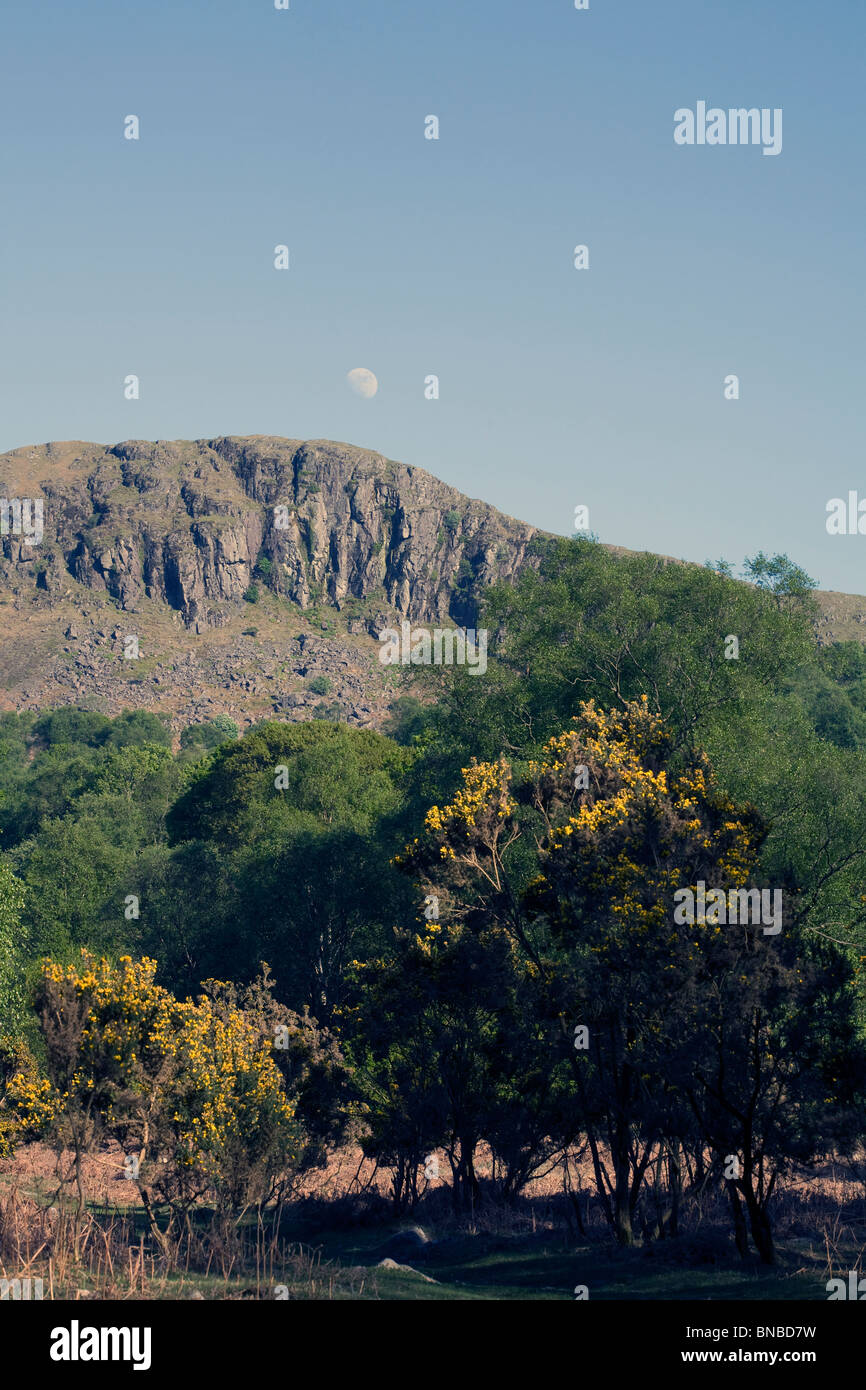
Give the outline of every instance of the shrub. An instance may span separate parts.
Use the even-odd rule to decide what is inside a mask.
[[[105,739],[105,748],[116,748],[137,747],[147,744],[154,744],[167,748],[171,748],[172,736],[164,718],[146,710],[126,710],[113,721]]]
[[[150,1198],[151,1190],[180,1218],[198,1199],[209,1196],[221,1213],[267,1198],[277,1175],[298,1162],[300,1144],[295,1109],[273,1055],[273,1040],[263,1035],[259,1022],[238,1006],[233,987],[207,981],[198,1001],[180,1001],[154,982],[156,961],[121,957],[117,965],[82,952],[82,968],[46,961],[37,991],[37,1010],[47,1058],[47,1080],[21,1084],[20,1124],[41,1122],[56,1149],[72,1148],[79,1194],[79,1214],[85,1209],[80,1160],[101,1137],[111,1137],[137,1156],[135,1175],[155,1239],[163,1247],[165,1238],[156,1225]]]
[[[103,744],[111,729],[111,720],[103,714],[73,706],[68,706],[47,713],[39,718],[34,727],[34,734],[50,746],[61,744],[82,744],[89,747],[98,747]]]
[[[224,743],[234,741],[239,737],[238,725],[227,715],[220,715],[212,720],[188,726],[182,731],[180,738],[180,748],[198,747],[204,750],[209,750],[217,747]]]

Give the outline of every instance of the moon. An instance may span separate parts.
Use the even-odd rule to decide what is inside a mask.
[[[354,393],[363,398],[369,399],[375,396],[378,390],[378,381],[373,372],[365,368],[354,368],[347,375],[347,380]]]

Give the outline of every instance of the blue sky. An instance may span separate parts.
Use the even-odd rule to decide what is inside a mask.
[[[263,0],[88,0],[74,7],[7,0],[0,23],[0,283],[0,450],[51,439],[185,438],[254,433],[346,440],[428,469],[456,487],[546,529],[568,534],[579,503],[602,540],[698,560],[786,550],[827,588],[866,592],[866,536],[828,536],[826,501],[866,487],[863,420],[864,30],[863,0],[773,0],[592,0],[584,13],[567,0],[294,0],[286,13]],[[754,147],[677,147],[673,112],[697,104],[783,108],[783,153],[771,159]],[[345,373],[360,365],[378,375],[379,395],[364,401],[348,391]],[[134,372],[142,382],[139,401],[124,400],[123,379]],[[290,246],[291,270],[274,270],[274,246]],[[141,140],[123,139],[125,115],[139,115]],[[589,245],[590,270],[573,269],[572,248]],[[740,376],[740,400],[724,400],[724,377]],[[424,118],[439,116],[440,140],[424,140]],[[424,399],[424,378],[439,375],[440,400]]]

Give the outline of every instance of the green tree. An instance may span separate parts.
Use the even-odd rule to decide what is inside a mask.
[[[365,832],[381,818],[396,811],[401,799],[400,777],[411,761],[411,754],[376,732],[323,723],[285,724],[270,721],[248,732],[236,743],[217,748],[212,761],[171,810],[166,821],[172,842],[197,838],[213,840],[226,847],[235,847],[279,826],[320,828],[340,825]]]
[[[123,938],[123,897],[130,878],[125,871],[130,861],[126,849],[109,838],[96,818],[69,816],[44,822],[36,838],[20,847],[16,855],[24,861],[23,877],[28,889],[28,915],[33,955],[52,953],[64,958],[74,948],[102,945],[109,948]]]
[[[537,571],[525,571],[513,586],[495,586],[486,593],[480,623],[490,631],[487,673],[482,681],[460,668],[431,668],[425,676],[437,701],[433,740],[426,761],[428,798],[457,783],[460,768],[473,756],[491,761],[503,750],[511,756],[529,756],[568,721],[578,701],[593,698],[604,707],[619,707],[645,694],[652,710],[667,719],[679,746],[700,746],[707,721],[718,713],[724,717],[763,702],[786,674],[813,658],[815,636],[806,610],[781,611],[771,594],[697,566],[670,562],[653,555],[616,556],[594,541],[578,538],[541,545]],[[727,637],[738,637],[740,660],[726,659]]]
[[[759,853],[767,829],[752,807],[737,807],[714,780],[705,756],[677,757],[675,739],[645,699],[607,713],[586,702],[573,730],[551,739],[514,789],[507,762],[469,766],[451,803],[429,809],[424,832],[403,860],[444,903],[447,916],[480,930],[493,922],[506,931],[548,984],[551,1016],[561,1019],[562,1045],[567,1049],[573,1027],[574,1124],[586,1132],[600,1199],[619,1242],[633,1242],[637,1210],[649,1164],[693,1135],[689,1115],[701,1117],[697,1143],[739,1147],[743,1168],[737,1187],[746,1204],[753,1238],[763,1260],[774,1258],[768,1208],[773,1191],[772,1166],[781,1171],[788,1155],[813,1156],[835,1126],[847,1124],[863,1070],[857,1055],[851,965],[832,943],[805,941],[796,926],[802,916],[796,879],[784,883],[792,902],[780,945],[763,936],[761,925],[731,927],[716,912],[683,927],[674,910],[680,891],[705,883],[724,896],[761,883]],[[537,871],[527,887],[519,849],[527,840],[537,845]],[[720,1015],[717,1055],[713,1055],[705,1021]],[[821,1103],[836,1113],[814,1127]],[[749,1047],[761,1054],[752,1065]]]
[[[431,712],[416,696],[404,695],[398,697],[391,706],[388,716],[382,726],[382,732],[402,746],[412,746],[416,739],[421,737],[429,725]]]
[[[212,720],[187,726],[180,734],[180,750],[189,757],[201,758],[224,743],[236,742],[240,733],[237,724],[228,715],[219,715]]]
[[[23,1011],[24,952],[22,938],[22,915],[25,905],[25,887],[6,864],[0,863],[0,1038],[13,1036],[20,1028]]]
[[[478,1144],[491,1127],[497,1098],[494,1076],[507,1025],[509,997],[517,987],[513,946],[501,930],[475,934],[456,923],[446,926],[430,920],[420,933],[406,933],[393,959],[356,963],[357,1003],[349,1015],[355,1038],[352,1054],[367,1123],[364,1151],[393,1169],[393,1198],[397,1208],[412,1207],[420,1196],[425,1157],[429,1151],[443,1145],[451,1168],[453,1202],[457,1211],[472,1209],[482,1196],[474,1162]]]
[[[159,745],[170,748],[172,741],[171,733],[164,720],[151,712],[141,710],[125,711],[113,721],[105,739],[106,746],[113,747],[141,746],[147,744]]]
[[[35,736],[50,746],[58,744],[80,744],[97,749],[104,743],[112,727],[112,721],[103,714],[73,706],[49,710],[37,720],[34,729]]]
[[[786,603],[806,601],[817,586],[816,581],[785,555],[780,554],[770,557],[761,551],[754,557],[744,561],[744,573],[750,581],[771,594],[780,606]]]

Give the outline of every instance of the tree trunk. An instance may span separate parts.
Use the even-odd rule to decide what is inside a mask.
[[[667,1225],[667,1235],[671,1238],[676,1238],[680,1232],[678,1224],[682,1189],[682,1165],[679,1144],[676,1143],[668,1149],[667,1167],[668,1171],[668,1184],[670,1204]]]
[[[459,1155],[456,1163],[452,1162],[453,1185],[452,1189],[454,1206],[456,1211],[474,1210],[480,1199],[480,1188],[474,1166],[475,1140],[464,1136],[459,1139]]]
[[[611,1156],[614,1172],[613,1213],[613,1226],[618,1244],[625,1247],[632,1246],[635,1240],[633,1226],[633,1217],[636,1204],[636,1195],[633,1191],[628,1139],[628,1128],[623,1122],[615,1125],[612,1137]]]
[[[743,1185],[752,1236],[762,1263],[769,1265],[775,1264],[775,1251],[771,1225],[766,1207],[761,1205],[756,1196],[749,1180],[745,1179]]]
[[[624,1170],[617,1169],[614,1193],[614,1229],[617,1241],[622,1246],[632,1246],[634,1242],[634,1235],[632,1222],[632,1210],[630,1176],[627,1166]]]
[[[727,1179],[725,1184],[731,1206],[736,1246],[740,1255],[744,1260],[748,1255],[748,1237],[745,1219],[743,1213],[737,1182],[732,1179]]]

